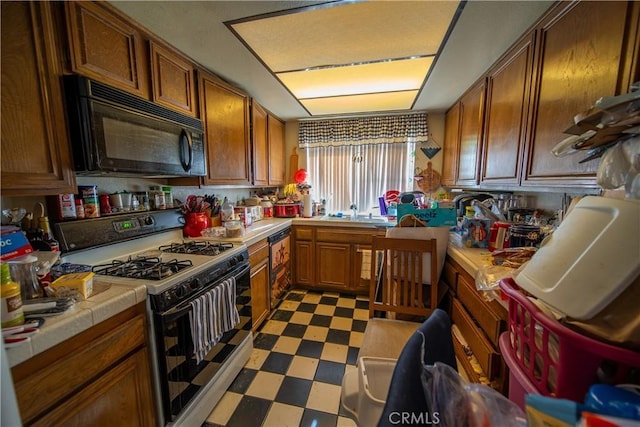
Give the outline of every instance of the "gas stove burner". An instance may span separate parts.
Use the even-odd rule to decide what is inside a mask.
[[[93,272],[102,275],[152,280],[161,280],[170,276],[186,268],[193,266],[192,261],[188,260],[179,261],[175,259],[167,261],[163,261],[158,257],[139,256],[137,257],[130,257],[125,261],[115,260],[108,264],[100,265],[93,267]]]
[[[175,243],[168,245],[162,246],[158,249],[163,252],[192,254],[211,256],[218,255],[226,250],[233,248],[233,243],[227,242],[192,241],[194,242]]]

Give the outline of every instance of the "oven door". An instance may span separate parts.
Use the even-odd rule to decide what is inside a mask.
[[[166,421],[173,421],[192,400],[197,398],[200,390],[213,381],[225,363],[233,357],[236,348],[251,332],[252,321],[251,317],[250,268],[248,263],[240,265],[233,272],[206,286],[198,294],[163,313],[154,313],[159,382],[162,398],[162,410]],[[190,324],[191,302],[232,276],[236,277],[236,306],[241,320],[232,330],[225,332],[220,341],[208,352],[200,363],[196,362]]]

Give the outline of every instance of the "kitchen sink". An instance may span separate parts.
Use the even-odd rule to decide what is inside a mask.
[[[354,222],[367,223],[378,224],[387,223],[388,219],[385,217],[379,216],[359,215],[353,219],[351,216],[344,216],[340,217],[327,215],[320,218],[323,220],[334,222]]]

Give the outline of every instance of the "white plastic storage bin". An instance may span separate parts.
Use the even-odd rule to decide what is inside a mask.
[[[397,362],[397,359],[362,357],[358,360],[358,368],[346,374],[343,379],[342,388],[342,405],[352,416],[359,426],[370,426],[377,425],[385,404],[393,372]]]

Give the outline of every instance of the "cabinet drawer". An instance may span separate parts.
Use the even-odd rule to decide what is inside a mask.
[[[29,403],[20,405],[22,421],[29,421],[53,406],[56,401],[69,396],[78,391],[79,388],[96,378],[134,350],[144,346],[146,337],[145,326],[145,316],[141,314],[122,324],[92,341],[82,348],[66,353],[58,351],[56,347],[24,363],[31,372],[28,377],[16,376],[15,389],[18,402]],[[100,330],[98,325],[82,334],[92,334],[94,330]],[[62,354],[50,360],[48,354]],[[57,346],[64,348],[66,343],[62,343]],[[16,368],[20,371],[20,365]]]
[[[335,229],[335,227],[329,227],[325,228],[317,228],[316,240],[325,242],[363,244],[370,245],[372,242],[372,238],[375,233],[373,230],[358,230],[354,228],[350,229]]]
[[[294,237],[298,240],[313,240],[313,228],[303,227],[294,227],[293,230]]]
[[[268,242],[266,240],[255,243],[248,248],[249,256],[249,261],[252,268],[253,268],[265,259],[267,259],[269,255],[269,249]]]
[[[479,363],[484,372],[491,381],[499,372],[499,356],[492,345],[486,338],[481,330],[475,324],[460,302],[454,298],[452,308],[452,322],[456,324]]]
[[[477,322],[492,343],[497,347],[499,335],[506,330],[506,322],[497,315],[487,302],[483,300],[476,289],[474,284],[469,283],[468,279],[461,274],[458,278],[457,296],[467,310]]]
[[[450,289],[456,292],[457,290],[457,278],[458,274],[454,266],[450,262],[445,262],[443,269],[442,275],[443,279]]]

